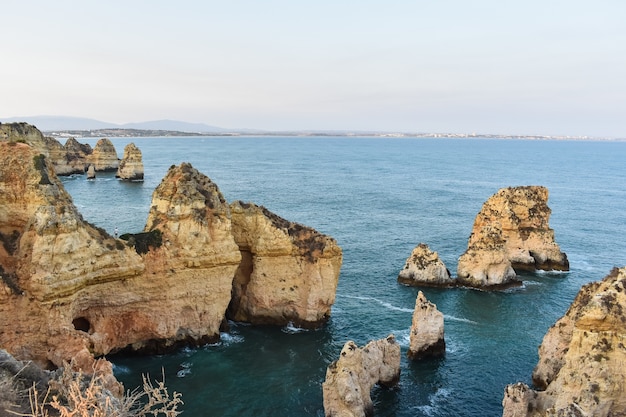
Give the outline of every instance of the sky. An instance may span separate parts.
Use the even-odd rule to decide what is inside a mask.
[[[274,130],[361,130],[366,131],[564,135],[626,138],[626,1],[622,0],[358,0],[232,0],[226,1],[96,0],[3,0],[0,17],[0,117],[51,115],[86,117],[119,124],[152,120],[171,119],[223,127]]]

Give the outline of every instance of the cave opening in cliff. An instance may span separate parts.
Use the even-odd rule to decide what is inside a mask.
[[[73,325],[76,331],[77,330],[82,331],[87,333],[90,331],[91,325],[88,319],[84,317],[76,317],[72,322]]]

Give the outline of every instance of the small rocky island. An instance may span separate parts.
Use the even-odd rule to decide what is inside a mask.
[[[443,287],[460,286],[487,289],[499,289],[521,284],[515,271],[555,270],[562,271],[569,271],[569,264],[566,254],[561,251],[554,238],[554,231],[549,226],[550,209],[547,204],[548,190],[541,186],[521,186],[501,189],[484,203],[474,222],[467,249],[459,258],[456,279],[452,278],[437,254],[422,243],[415,248],[398,277],[398,282],[412,286],[436,286]]]

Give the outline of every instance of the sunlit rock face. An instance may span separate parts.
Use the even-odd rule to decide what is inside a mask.
[[[569,270],[569,263],[566,256],[560,249],[554,238],[554,232],[549,226],[550,209],[547,205],[548,191],[545,187],[538,186],[507,187],[500,190],[486,201],[475,219],[467,250],[459,259],[457,272],[459,284],[475,287],[494,288],[516,284],[516,270]]]
[[[234,287],[233,280],[242,263],[242,244],[251,254],[276,254],[281,260],[274,264],[256,260],[249,264],[266,273],[284,268],[298,268],[299,277],[285,276],[303,289],[293,287],[298,299],[270,298],[276,312],[266,310],[267,304],[261,295],[262,317],[282,317],[284,322],[320,323],[329,316],[341,260],[341,251],[331,239],[309,229],[286,222],[286,230],[274,225],[266,236],[251,223],[249,232],[232,224],[230,207],[215,184],[188,164],[172,166],[154,193],[144,233],[122,234],[118,240],[83,219],[57,177],[49,158],[27,140],[39,138],[34,128],[22,124],[0,125],[0,296],[0,316],[11,320],[0,319],[0,345],[20,360],[32,360],[45,367],[57,367],[70,360],[83,369],[93,369],[95,357],[124,349],[157,352],[182,344],[202,344],[217,340]],[[278,236],[287,233],[289,244],[277,237],[278,249],[273,249],[263,240],[274,233]],[[287,247],[296,263],[281,257]],[[282,286],[277,290],[265,288],[270,294],[283,292]]]
[[[119,179],[131,181],[142,181],[144,178],[144,169],[141,152],[134,143],[130,143],[125,147],[122,160],[120,161],[116,176]]]
[[[411,359],[416,360],[431,357],[443,356],[445,352],[444,325],[444,315],[437,309],[436,305],[427,300],[422,291],[419,291],[416,301],[412,318],[412,322],[410,334],[410,345],[406,355]]]
[[[88,162],[93,165],[96,171],[113,172],[117,172],[119,165],[119,161],[116,150],[112,142],[108,138],[103,138],[98,140],[88,161]]]
[[[547,416],[617,416],[626,415],[626,303],[626,268],[615,269],[601,281],[588,284],[582,287],[566,314],[549,329],[539,349],[539,361],[533,373],[534,390],[522,383],[506,386],[503,404],[505,417],[522,416],[536,417]]]
[[[325,416],[330,417],[359,417],[372,416],[374,412],[374,406],[370,397],[371,390],[375,384],[387,387],[392,387],[398,384],[400,375],[401,349],[394,336],[390,335],[386,338],[370,342],[360,349],[353,341],[347,342],[341,351],[339,359],[330,364],[327,369],[325,381],[322,385]]]
[[[398,278],[398,282],[409,286],[422,286],[445,287],[453,286],[456,282],[451,276],[449,271],[436,252],[432,251],[426,243],[419,243],[413,250],[411,254],[407,259],[404,267],[399,273]]]
[[[342,251],[334,239],[305,226],[285,220],[263,207],[251,203],[233,202],[231,206],[233,236],[241,251],[242,261],[235,277],[233,288],[233,299],[229,308],[229,317],[234,320],[262,324],[291,324],[304,327],[317,327],[328,320],[334,301],[342,259]]]

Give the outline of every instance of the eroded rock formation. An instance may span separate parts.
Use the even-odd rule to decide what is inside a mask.
[[[398,282],[411,286],[423,286],[446,287],[453,286],[456,282],[451,276],[449,271],[439,257],[437,253],[433,251],[424,243],[419,243],[413,250],[410,256],[407,258],[405,266],[400,272],[398,276]]]
[[[438,311],[436,305],[427,300],[422,291],[419,291],[416,301],[412,318],[412,322],[410,334],[410,345],[407,354],[410,359],[416,360],[428,357],[435,357],[445,355],[444,322],[444,317],[442,313]]]
[[[554,232],[549,226],[550,209],[547,205],[548,191],[545,187],[537,186],[503,188],[487,200],[476,217],[466,252],[459,259],[457,272],[459,284],[476,287],[498,287],[514,284],[516,280],[515,270],[569,270],[569,264],[566,255],[561,251],[554,239]]]
[[[243,258],[233,230],[238,229],[238,235],[247,235],[246,231],[232,225],[230,208],[215,184],[187,164],[171,168],[153,195],[152,205],[144,233],[125,236],[125,242],[84,221],[57,177],[47,157],[22,140],[0,142],[0,316],[12,319],[0,321],[0,345],[21,360],[33,360],[46,367],[60,366],[71,359],[77,368],[85,370],[93,369],[94,357],[126,348],[153,351],[182,343],[203,343],[217,339],[230,301],[234,275]],[[319,247],[313,230],[306,229],[303,234],[296,233],[295,240],[312,238],[310,251],[296,245],[299,259],[295,264],[281,257],[283,249],[278,250],[278,264],[299,267],[299,281],[292,275],[293,284],[306,289],[295,291],[299,296],[282,304],[277,303],[277,312],[274,316],[263,309],[264,315],[302,322],[317,321],[328,315],[336,286],[336,274],[330,282],[325,275],[327,268],[338,275],[338,265],[326,257],[332,251],[342,251],[329,242]],[[259,230],[251,228],[248,239],[264,239],[271,235],[282,236],[284,229],[262,228],[267,235],[259,238]],[[269,295],[251,292],[262,299],[279,300],[268,287]],[[271,270],[268,262],[252,263],[269,275]],[[257,242],[251,244],[255,252],[265,244]],[[269,254],[271,249],[264,249],[257,253]]]
[[[242,261],[234,280],[233,289],[233,297],[229,310],[229,317],[234,320],[262,324],[284,324],[291,322],[295,325],[305,327],[316,327],[329,319],[331,307],[335,300],[335,295],[342,259],[342,251],[334,239],[305,226],[288,221],[271,212],[264,207],[238,201],[230,204],[233,236],[241,251]]]
[[[626,268],[615,269],[600,282],[591,283],[582,287],[566,314],[549,329],[539,349],[539,361],[533,373],[533,383],[540,391],[536,391],[522,383],[506,386],[503,404],[503,417],[584,416],[617,416],[626,415],[626,313]]]
[[[141,152],[134,143],[130,143],[125,146],[123,157],[119,164],[116,176],[117,177],[123,180],[136,181],[141,181],[144,177],[144,169]]]
[[[119,161],[116,150],[112,142],[108,138],[103,138],[98,140],[89,159],[89,163],[93,164],[96,171],[112,172],[116,172],[119,166]]]
[[[400,376],[400,364],[401,356],[400,347],[394,336],[390,335],[386,338],[370,342],[361,349],[352,341],[347,342],[341,351],[339,359],[330,364],[327,369],[325,381],[322,386],[323,390],[323,403],[326,417],[362,417],[374,415],[374,409],[370,395],[372,387],[376,384],[386,387],[393,387],[398,383]]]

